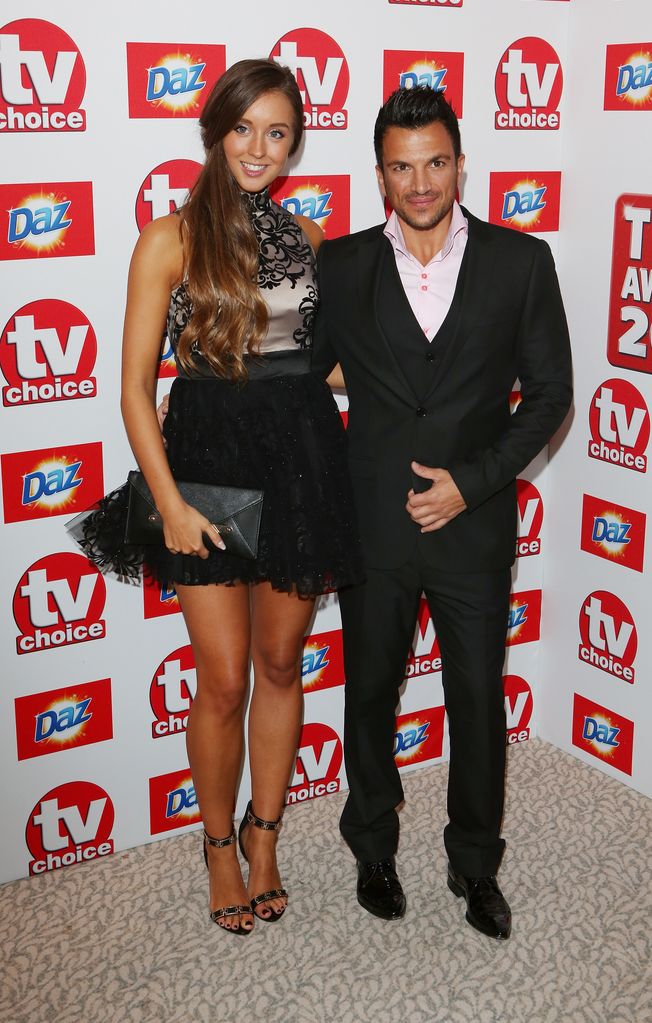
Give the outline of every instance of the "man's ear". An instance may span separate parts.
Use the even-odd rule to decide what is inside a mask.
[[[378,183],[381,194],[384,200],[386,197],[386,193],[383,174],[381,167],[376,164],[375,169]]]

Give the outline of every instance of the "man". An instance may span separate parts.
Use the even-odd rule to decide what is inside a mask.
[[[367,570],[367,583],[340,593],[346,672],[345,759],[350,791],[339,826],[358,862],[357,900],[370,912],[387,920],[402,917],[406,906],[395,863],[399,829],[397,811],[404,795],[392,752],[398,694],[415,625],[421,591],[425,593],[441,647],[444,692],[450,732],[449,821],[444,832],[450,890],[466,899],[468,922],[488,936],[507,939],[511,929],[511,912],[495,878],[505,844],[500,836],[504,789],[505,721],[502,675],[516,534],[515,479],[560,425],[571,402],[571,363],[567,326],[550,249],[540,240],[481,222],[455,200],[464,164],[457,119],[441,93],[418,87],[394,92],[381,109],[374,128],[378,183],[393,212],[386,224],[323,244],[319,257],[322,304],[315,337],[314,369],[325,374],[340,363],[349,400],[349,458]],[[523,401],[510,417],[509,396],[518,377]]]

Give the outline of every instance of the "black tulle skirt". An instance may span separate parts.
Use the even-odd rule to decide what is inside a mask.
[[[175,479],[263,489],[264,497],[257,558],[253,562],[216,550],[206,559],[170,552],[163,546],[135,547],[124,542],[128,493],[126,485],[106,496],[93,511],[78,522],[72,532],[91,561],[103,571],[136,581],[143,571],[160,582],[190,585],[268,581],[276,589],[310,597],[363,580],[362,558],[346,461],[346,433],[330,389],[320,377],[308,372],[265,376],[251,379],[241,386],[219,378],[177,378],[172,386],[164,431],[170,468]]]

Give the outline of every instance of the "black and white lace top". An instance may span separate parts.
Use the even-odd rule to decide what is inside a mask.
[[[266,189],[258,193],[243,193],[249,205],[254,230],[259,246],[258,285],[269,308],[268,330],[260,348],[260,355],[281,351],[311,348],[314,319],[318,303],[318,294],[315,270],[315,255],[308,239],[292,215],[272,200]],[[178,340],[192,313],[191,304],[183,282],[171,294],[167,323],[167,336],[176,354]],[[198,373],[202,375],[213,372],[201,358],[201,345],[196,343],[193,350]],[[178,363],[179,375],[187,375]]]

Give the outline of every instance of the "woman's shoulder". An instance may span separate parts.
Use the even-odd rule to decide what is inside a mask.
[[[182,219],[175,213],[154,219],[143,228],[134,250],[134,258],[142,263],[155,263],[171,282],[179,281],[183,272],[183,260]]]
[[[321,228],[312,220],[304,215],[296,214],[292,214],[293,218],[299,225],[311,244],[313,249],[316,253],[324,238]]]

